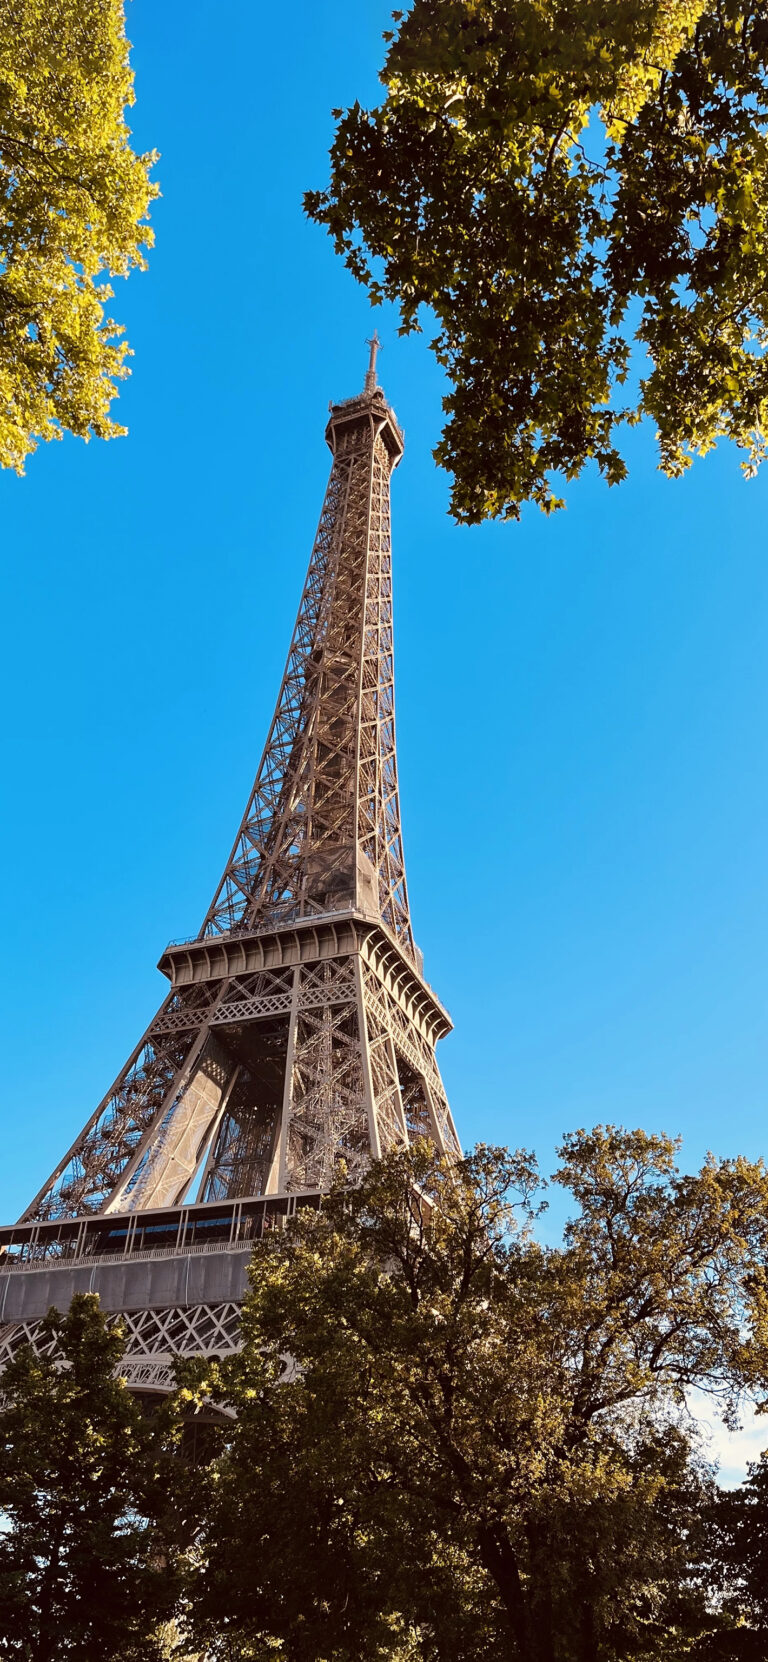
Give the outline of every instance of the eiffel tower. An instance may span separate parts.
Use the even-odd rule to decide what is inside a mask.
[[[460,1148],[435,1058],[435,1042],[451,1029],[449,1016],[426,981],[412,933],[402,846],[395,739],[389,476],[403,455],[403,435],[377,381],[375,335],[362,394],[331,406],[325,435],[334,459],[272,726],[232,852],[198,935],[167,946],[158,965],[171,984],[167,996],[114,1084],[17,1224],[0,1229],[0,1365],[25,1340],[45,1344],[39,1321],[51,1305],[66,1310],[75,1291],[96,1291],[105,1310],[120,1315],[128,1334],[124,1371],[133,1389],[154,1392],[170,1388],[174,1355],[224,1355],[237,1347],[240,1309],[253,1240],[306,1205],[318,1205],[341,1167],[353,1183],[371,1157],[425,1135],[448,1153]]]

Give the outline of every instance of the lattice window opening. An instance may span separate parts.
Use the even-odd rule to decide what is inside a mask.
[[[422,1138],[436,1139],[436,1131],[424,1083],[415,1071],[402,1058],[398,1057],[397,1064],[402,1104],[410,1142]]]
[[[192,1034],[187,1043],[155,1049],[149,1041],[145,1044],[140,1055],[127,1071],[92,1125],[85,1131],[70,1161],[37,1205],[34,1216],[44,1217],[98,1210],[132,1155],[137,1142],[161,1105],[165,1095],[195,1040]]]
[[[37,1354],[42,1357],[49,1357],[55,1355],[58,1348],[56,1339],[45,1335],[42,1322],[0,1325],[0,1371],[16,1355],[19,1350],[27,1345],[31,1345]]]
[[[291,1002],[292,972],[288,970],[277,975],[268,971],[233,978],[212,1018],[212,1026],[230,1024],[240,1019],[254,1019],[261,1015],[267,1016],[286,1010]]]
[[[134,1120],[138,1112],[148,1107],[154,1110],[177,1072],[183,1066],[192,1044],[178,1037],[174,1043],[172,1036],[165,1036],[162,1045],[158,1044],[151,1034],[139,1058],[123,1077],[105,1105],[94,1130],[100,1135],[104,1127],[109,1125],[111,1115],[116,1123],[129,1113]]]
[[[128,1204],[135,1190],[141,1186],[149,1171],[155,1152],[154,1145],[151,1145],[144,1153],[135,1170],[125,1185],[122,1199]],[[177,1096],[168,1109],[162,1121],[158,1131],[158,1137],[162,1138],[163,1132],[169,1129],[174,1116],[175,1111],[181,1096]]]
[[[173,991],[159,1011],[152,1024],[151,1032],[157,1035],[164,1034],[169,1030],[189,1024],[199,1024],[202,1018],[215,1002],[219,994],[219,989],[216,985],[212,986],[202,983]]]
[[[315,965],[303,965],[300,971],[299,1001],[320,994],[324,1003],[346,1002],[355,991],[354,968],[354,961],[350,956],[322,962]]]
[[[380,1147],[383,1154],[393,1147],[404,1145],[406,1139],[401,1103],[399,1080],[393,1064],[388,1035],[383,1031],[376,1033],[374,1024],[369,1016],[369,1048],[373,1094]]]
[[[212,1019],[212,1025],[216,1028],[220,1027],[224,1028],[250,1021],[264,1019],[289,1010],[291,998],[290,991],[282,994],[266,996],[261,998],[244,998],[223,1004]]]
[[[389,1028],[397,1054],[425,1078],[434,1097],[436,1093],[445,1101],[445,1094],[434,1053],[434,1049],[413,1024],[407,1014],[379,980],[374,971],[367,964],[364,968],[364,980],[367,1006],[376,1011],[379,1018]]]
[[[265,1190],[281,1117],[282,1093],[275,1092],[273,1100],[254,1101],[255,1086],[249,1081],[241,1089],[234,1103],[230,1103],[219,1130],[208,1175],[203,1177],[199,1199],[204,1202],[230,1199],[249,1194],[262,1194]]]
[[[438,1079],[437,1085],[431,1087],[434,1105],[446,1150],[460,1156],[462,1151],[460,1142],[454,1126],[449,1105],[442,1086],[442,1082]]]
[[[177,1117],[182,1111],[189,1092],[200,1074],[208,1079],[223,1092],[232,1069],[232,1062],[227,1052],[213,1040],[209,1038],[195,1067],[188,1077],[182,1080],[159,1123],[154,1129],[150,1142],[136,1168],[125,1185],[124,1195],[127,1200],[139,1190],[152,1170],[163,1157],[168,1139],[172,1133]]]
[[[402,1067],[401,1090],[404,1109],[408,1095],[408,1081],[411,1076],[419,1082],[419,1091],[423,1093],[429,1120],[427,1135],[434,1137],[436,1128],[437,1139],[446,1149],[460,1156],[461,1150],[432,1046],[411,1024],[407,1015],[378,980],[371,968],[365,965],[366,1005],[389,1030],[395,1049],[399,1074]],[[409,1129],[411,1135],[420,1135],[415,1125],[423,1122],[423,1108],[418,1100],[408,1102],[408,1111],[414,1119],[414,1127]]]
[[[290,990],[292,975],[291,969],[277,970],[264,969],[249,973],[233,975],[230,982],[227,997],[231,996],[235,998],[274,995]]]
[[[222,1357],[234,1354],[241,1347],[241,1306],[230,1302],[211,1306],[202,1305],[137,1312],[114,1312],[107,1315],[108,1326],[122,1325],[125,1333],[125,1351],[115,1370],[116,1375],[125,1374],[129,1384],[139,1383],[144,1372],[147,1378],[154,1377],[159,1363],[165,1371],[165,1389],[174,1387],[173,1357],[214,1356]],[[0,1372],[23,1346],[31,1345],[38,1356],[56,1358],[62,1354],[56,1337],[50,1337],[40,1321],[28,1323],[8,1324],[0,1328]]]
[[[239,1347],[240,1307],[232,1305],[198,1306],[140,1313],[139,1318],[124,1314],[121,1319],[126,1328],[129,1341],[124,1359],[137,1361],[145,1358],[210,1354],[215,1351],[221,1354],[230,1353]]]
[[[316,1019],[311,1011],[297,1017],[290,1120],[288,1130],[286,1181],[287,1188],[328,1188],[333,1181],[342,1159],[350,1172],[362,1170],[370,1148],[363,1078],[362,1054],[356,1007],[324,1008]]]

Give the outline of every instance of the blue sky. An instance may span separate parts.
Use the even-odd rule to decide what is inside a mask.
[[[1,835],[5,879],[2,1216],[17,1216],[111,1081],[164,993],[155,963],[167,940],[197,930],[243,809],[272,710],[329,468],[323,433],[328,401],[360,386],[371,319],[365,299],[301,209],[301,190],[325,183],[331,106],[372,97],[388,5],[375,0],[301,0],[293,7],[294,57],[287,58],[281,10],[189,0],[134,0],[128,12],[139,94],[133,122],[138,144],[162,151],[151,270],[119,285],[115,305],[136,354],[119,409],[131,436],[106,446],[68,441],[39,450],[22,481],[3,475],[6,754]],[[570,489],[567,511],[547,521],[532,509],[519,525],[458,529],[447,518],[448,479],[432,463],[444,386],[423,340],[398,341],[391,316],[379,314],[382,381],[406,431],[406,457],[394,481],[398,729],[406,854],[415,927],[430,978],[456,1020],[441,1057],[461,1137],[534,1145],[548,1170],[561,1131],[605,1119],[683,1133],[688,1166],[706,1152],[760,1154],[766,1146],[766,649],[768,474],[747,485],[724,447],[675,484],[656,474],[652,433],[632,434],[630,482],[610,492],[592,476]]]

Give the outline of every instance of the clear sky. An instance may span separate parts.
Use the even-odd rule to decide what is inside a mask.
[[[119,286],[115,304],[136,355],[119,405],[131,436],[106,446],[69,440],[39,450],[24,480],[0,478],[4,535],[4,883],[1,1216],[19,1213],[110,1083],[165,991],[154,965],[167,940],[195,932],[223,866],[257,763],[276,694],[329,468],[323,433],[328,401],[359,389],[372,320],[365,299],[301,209],[301,190],[325,183],[331,106],[372,98],[389,0],[295,0],[288,53],[285,10],[206,0],[134,0],[128,12],[137,76],[136,141],[162,151],[151,270]],[[461,1137],[534,1145],[548,1171],[560,1132],[604,1119],[683,1133],[688,1166],[706,1152],[760,1154],[766,1147],[766,650],[768,474],[748,485],[725,447],[674,484],[656,474],[651,433],[632,436],[630,483],[610,492],[592,476],[570,490],[567,511],[549,520],[530,509],[521,524],[457,530],[446,516],[448,481],[432,464],[444,387],[423,339],[397,340],[392,317],[379,313],[381,379],[406,431],[406,457],[394,480],[398,730],[406,854],[415,927],[430,978],[455,1017],[441,1060]]]

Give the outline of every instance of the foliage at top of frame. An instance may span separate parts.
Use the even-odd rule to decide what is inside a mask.
[[[621,429],[647,415],[656,426],[661,469],[675,477],[724,436],[741,448],[748,476],[764,458],[768,398],[765,350],[768,327],[768,9],[762,0],[465,0],[416,0],[408,13],[396,12],[381,77],[387,94],[378,108],[338,110],[329,189],[305,196],[307,213],[324,226],[375,304],[387,298],[400,303],[403,333],[419,327],[425,306],[438,318],[433,348],[449,377],[446,426],[434,455],[453,474],[452,511],[459,522],[519,517],[523,502],[535,502],[546,512],[562,505],[561,488],[593,460],[610,484],[626,477]]]
[[[0,465],[23,472],[25,460],[40,440],[61,437],[63,431],[107,438],[125,431],[109,416],[117,382],[129,373],[122,327],[104,312],[113,291],[106,280],[142,267],[153,235],[145,219],[158,188],[148,178],[155,154],[135,155],[124,113],[135,99],[121,0],[6,0],[0,15]]]

